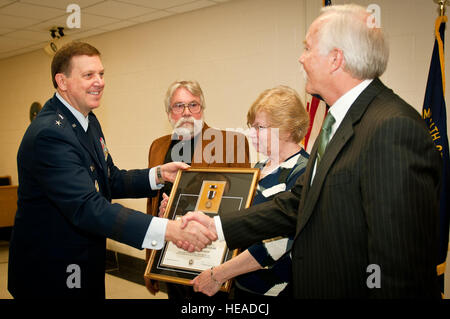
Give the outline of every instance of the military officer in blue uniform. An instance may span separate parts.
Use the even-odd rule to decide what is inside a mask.
[[[106,238],[110,238],[137,248],[161,249],[165,240],[175,242],[188,237],[191,243],[190,250],[200,250],[217,237],[197,223],[188,231],[181,230],[179,222],[151,216],[110,202],[115,198],[134,198],[154,196],[165,181],[173,181],[179,169],[187,169],[187,164],[174,162],[148,169],[120,170],[114,164],[108,149],[100,124],[92,111],[99,107],[104,87],[104,71],[99,51],[87,43],[73,42],[61,48],[52,59],[52,78],[56,93],[44,106],[42,110],[28,128],[20,145],[17,158],[19,183],[18,194],[18,208],[10,243],[8,275],[8,289],[15,298],[105,298],[104,278]]]

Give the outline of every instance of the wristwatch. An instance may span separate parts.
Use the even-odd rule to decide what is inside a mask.
[[[156,174],[158,179],[160,183],[160,184],[164,184],[165,182],[162,176],[161,169],[161,165],[160,165],[156,167]]]

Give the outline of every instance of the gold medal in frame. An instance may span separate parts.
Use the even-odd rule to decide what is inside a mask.
[[[225,181],[211,181],[203,181],[198,200],[195,209],[196,211],[199,210],[205,213],[218,213],[222,198],[227,182]]]

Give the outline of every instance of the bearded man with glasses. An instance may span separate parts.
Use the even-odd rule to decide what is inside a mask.
[[[165,99],[165,109],[173,130],[172,134],[160,137],[152,142],[149,152],[149,166],[152,167],[176,160],[187,163],[193,167],[237,167],[246,168],[250,167],[248,142],[243,134],[211,128],[204,121],[205,102],[203,93],[198,81],[176,81],[169,86]],[[203,298],[206,297],[200,293],[194,293],[191,287],[174,284],[165,284],[170,299],[190,299],[198,297]],[[166,182],[156,197],[147,199],[147,214],[158,215],[160,203],[169,195],[173,184]],[[145,278],[147,289],[153,294],[159,291],[159,282]],[[151,250],[147,250],[147,261],[150,255]],[[227,297],[218,295],[217,297]]]

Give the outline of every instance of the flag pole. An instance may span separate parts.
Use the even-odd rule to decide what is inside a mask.
[[[448,247],[448,238],[450,223],[450,201],[447,196],[450,183],[450,166],[446,120],[445,85],[444,33],[445,31],[444,27],[447,20],[445,13],[448,0],[433,0],[439,7],[440,15],[436,18],[435,25],[435,44],[434,44],[423,108],[430,116],[423,116],[428,126],[431,128],[431,124],[439,129],[442,133],[437,139],[433,139],[441,153],[443,165],[440,201],[440,209],[439,213],[440,219],[440,231],[439,258],[437,268],[437,274],[442,296],[444,299],[444,280]]]

